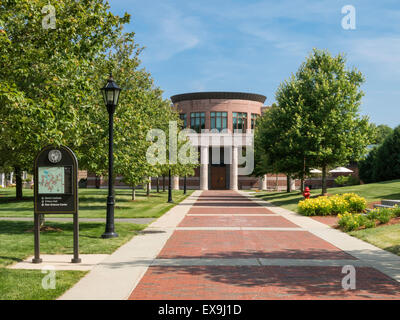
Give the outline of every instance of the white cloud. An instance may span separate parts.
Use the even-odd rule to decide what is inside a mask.
[[[148,30],[144,35],[145,37],[143,42],[147,48],[144,53],[146,59],[161,61],[167,60],[181,52],[195,48],[201,43],[202,33],[202,25],[200,20],[193,16],[185,14],[171,5],[164,3],[159,5],[157,9],[151,6],[145,7],[142,13],[148,23]]]
[[[350,50],[359,58],[366,61],[385,67],[392,69],[397,69],[397,71],[400,71],[400,37],[379,37],[381,38],[376,38],[358,39],[353,41]]]

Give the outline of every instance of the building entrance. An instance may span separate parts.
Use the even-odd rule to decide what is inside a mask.
[[[226,167],[225,165],[223,166],[211,166],[211,189],[216,190],[223,190],[227,189],[226,182]]]

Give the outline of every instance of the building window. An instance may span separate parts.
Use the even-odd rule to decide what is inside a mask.
[[[233,129],[234,133],[235,131],[239,132],[244,133],[246,132],[247,124],[247,113],[240,113],[234,112],[233,115]]]
[[[256,125],[257,118],[260,116],[257,114],[252,113],[251,116],[251,129],[254,130]]]
[[[216,129],[219,131],[220,131],[227,128],[227,112],[211,112],[210,116],[211,118],[211,129]]]
[[[190,118],[191,124],[191,128],[197,132],[197,133],[201,133],[201,129],[205,129],[205,113],[203,112],[194,112],[196,113],[191,113],[191,120]]]
[[[180,119],[181,119],[183,123],[182,127],[183,125],[183,128],[187,128],[187,114],[180,114]]]

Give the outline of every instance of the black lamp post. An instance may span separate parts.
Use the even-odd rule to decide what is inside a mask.
[[[112,74],[111,73],[106,85],[101,89],[103,96],[109,115],[109,162],[108,185],[107,210],[106,225],[105,233],[102,234],[102,238],[111,238],[118,237],[118,234],[114,230],[114,206],[115,202],[114,198],[113,171],[113,118],[116,107],[117,106],[121,89],[113,80]]]
[[[171,176],[171,169],[169,169],[168,176],[168,203],[173,203],[172,197],[172,193]]]

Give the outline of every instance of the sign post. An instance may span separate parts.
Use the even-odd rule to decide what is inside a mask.
[[[79,252],[79,232],[78,209],[78,164],[76,156],[68,147],[63,146],[59,147],[49,146],[41,150],[38,154],[35,160],[34,173],[34,229],[35,255],[32,261],[34,263],[41,263],[40,252],[40,215],[49,214],[72,214],[74,227],[74,255],[71,263],[80,263]]]

